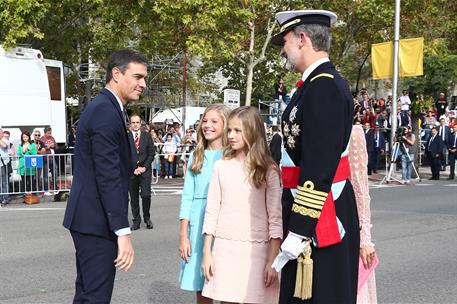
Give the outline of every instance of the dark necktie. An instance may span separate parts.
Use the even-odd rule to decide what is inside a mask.
[[[139,151],[140,143],[140,141],[139,132],[136,132],[135,135],[135,139],[134,139],[136,150]]]
[[[430,150],[430,147],[436,135],[432,137],[428,145],[428,150]]]
[[[129,123],[129,119],[125,106],[122,113],[123,113],[123,115],[125,124],[128,125]]]

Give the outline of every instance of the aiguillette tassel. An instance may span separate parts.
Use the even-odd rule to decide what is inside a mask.
[[[312,291],[313,271],[313,261],[311,258],[311,250],[310,241],[308,241],[303,253],[304,257],[302,264],[303,266],[302,274],[303,274],[302,282],[301,299],[304,300],[311,299],[312,295]]]
[[[301,253],[297,259],[297,269],[295,285],[294,297],[301,298],[302,298],[302,294],[303,276],[303,266],[304,259],[302,254]]]

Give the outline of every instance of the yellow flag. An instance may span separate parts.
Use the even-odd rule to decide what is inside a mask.
[[[424,41],[423,36],[419,38],[403,39],[400,40],[399,59],[399,69],[400,77],[406,77],[419,76],[423,75],[423,53]]]
[[[423,75],[423,52],[424,40],[422,36],[421,38],[401,39],[399,45],[399,77],[410,77]],[[393,70],[393,43],[391,42],[381,43],[371,45],[372,75],[374,80],[392,78]]]
[[[384,43],[373,44],[371,47],[372,72],[372,76],[374,80],[382,79],[391,78],[393,71],[393,42],[386,42]]]

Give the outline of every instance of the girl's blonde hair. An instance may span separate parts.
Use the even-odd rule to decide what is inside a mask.
[[[275,170],[279,173],[279,169],[273,159],[267,146],[264,124],[257,109],[249,106],[243,106],[232,111],[228,119],[229,121],[234,118],[238,118],[240,121],[242,132],[242,137],[246,145],[246,160],[245,160],[248,172],[249,181],[257,188],[258,188],[266,184],[266,177],[268,170],[273,168]],[[223,159],[231,159],[235,157],[237,151],[233,150],[229,144],[224,150]]]
[[[202,125],[201,121],[197,130],[197,144],[193,154],[193,160],[190,169],[193,173],[198,174],[200,173],[203,165],[204,159],[204,151],[208,146],[208,142],[205,138],[203,132]],[[208,112],[213,111],[217,111],[223,121],[224,127],[222,142],[223,140],[223,146],[227,146],[227,132],[226,132],[228,121],[228,117],[230,113],[230,109],[226,105],[222,104],[212,104],[206,108],[202,116],[202,121]]]

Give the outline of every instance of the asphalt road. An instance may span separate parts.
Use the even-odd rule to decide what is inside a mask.
[[[412,186],[401,186],[391,185],[371,188],[372,206],[373,237],[380,261],[376,274],[379,303],[457,303],[457,182],[435,181],[424,181]],[[0,209],[0,303],[71,303],[75,276],[74,249],[70,235],[61,225],[65,206],[64,202],[51,202],[28,207],[18,203]],[[134,267],[129,273],[117,273],[112,303],[193,303],[193,294],[181,291],[178,287],[179,261],[177,252],[178,232],[179,187],[170,184],[170,192],[160,188],[153,200],[152,215],[155,227],[152,231],[143,227],[133,233],[136,258]]]

